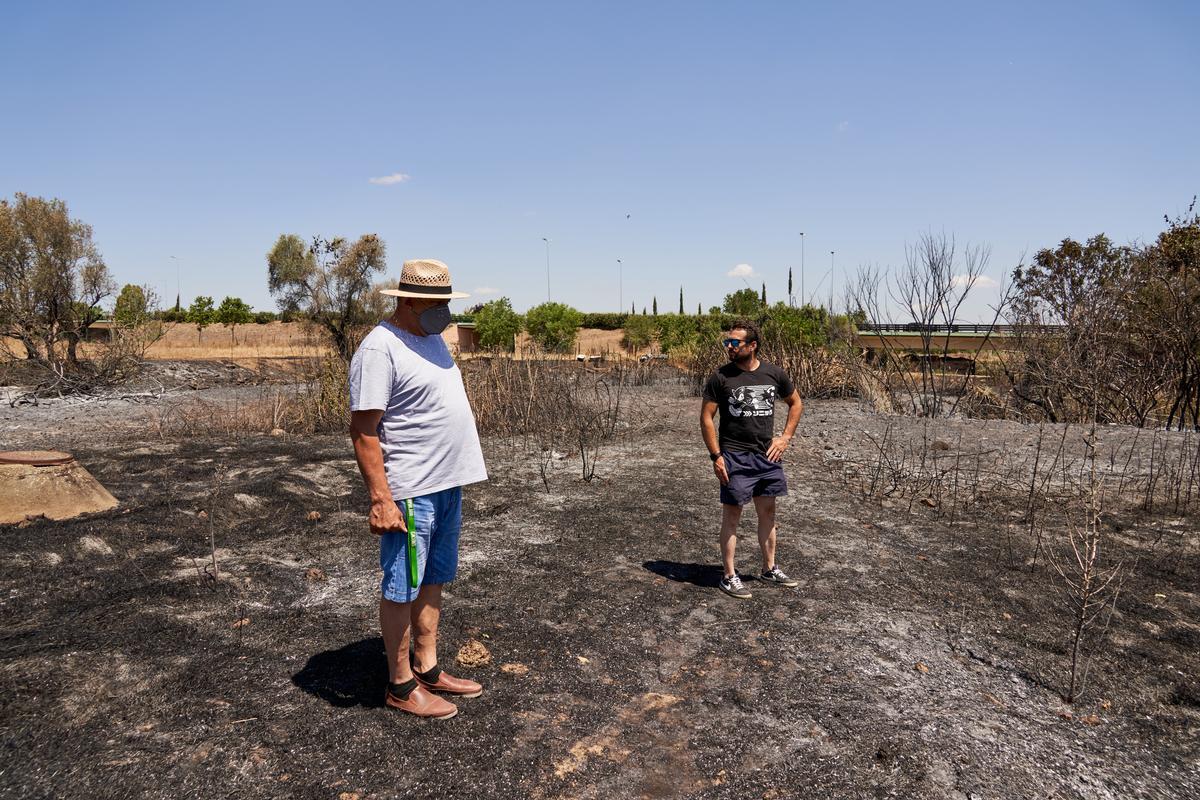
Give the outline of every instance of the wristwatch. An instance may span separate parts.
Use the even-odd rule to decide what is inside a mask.
[[[710,453],[710,459],[713,463],[714,462],[719,458],[721,457],[721,453],[719,452],[717,453]]]

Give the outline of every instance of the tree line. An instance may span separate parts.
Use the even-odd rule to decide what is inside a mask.
[[[1102,233],[1080,242],[1067,237],[1057,247],[1040,250],[1030,265],[1016,268],[1010,318],[1018,327],[1018,358],[1005,361],[1005,372],[1018,399],[1050,421],[1073,421],[1085,419],[1142,426],[1162,422],[1166,426],[1200,428],[1200,219],[1194,198],[1186,213],[1174,218],[1164,216],[1165,229],[1150,243],[1115,244]],[[1045,327],[1052,324],[1064,326],[1060,331]]]
[[[1116,244],[1100,233],[1082,242],[1064,238],[1056,247],[1039,250],[1030,264],[1017,265],[1001,311],[1017,330],[1000,363],[1010,393],[1032,414],[1054,422],[1096,418],[1102,422],[1200,428],[1200,218],[1193,203],[1183,215],[1164,218],[1165,228],[1151,243]],[[377,293],[386,267],[386,244],[373,233],[354,239],[281,235],[266,255],[267,283],[279,312],[255,311],[238,297],[197,297],[188,308],[161,309],[151,288],[126,284],[120,292],[86,222],[72,218],[64,201],[20,194],[0,201],[0,336],[12,341],[26,360],[48,367],[56,374],[98,369],[84,364],[79,346],[88,327],[105,316],[108,299],[121,346],[92,361],[123,365],[112,374],[121,374],[170,323],[192,323],[200,333],[210,324],[240,325],[277,319],[306,321],[325,331],[339,356],[348,360],[364,330],[391,312],[391,299]],[[835,315],[823,308],[768,301],[766,285],[734,291],[706,313],[685,314],[682,286],[676,313],[660,313],[656,296],[640,313],[585,314],[563,303],[543,303],[519,315],[506,297],[477,305],[456,319],[474,323],[483,347],[509,349],[523,330],[546,352],[570,352],[582,327],[622,329],[626,347],[676,354],[713,345],[735,317],[750,317],[761,325],[766,345],[817,347],[852,344],[856,329],[868,319],[879,321],[871,306],[881,286],[868,273],[852,292],[851,312]],[[900,295],[918,323],[957,313],[963,277],[950,269],[949,250],[935,248],[911,261],[898,285],[913,290]]]

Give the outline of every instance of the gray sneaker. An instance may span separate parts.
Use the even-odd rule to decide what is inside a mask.
[[[750,591],[746,589],[739,574],[735,571],[734,575],[730,577],[723,577],[719,584],[719,589],[726,594],[737,599],[749,599],[753,596]]]
[[[760,579],[769,582],[786,587],[798,587],[798,581],[788,576],[775,564],[769,571],[765,571],[760,574]]]

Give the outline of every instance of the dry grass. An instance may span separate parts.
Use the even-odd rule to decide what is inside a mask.
[[[526,332],[522,332],[517,335],[515,343],[515,356],[518,360],[529,358],[540,360],[574,360],[577,354],[603,356],[607,360],[618,360],[636,355],[621,345],[623,330],[579,329],[574,347],[568,354],[551,354],[543,353]]]
[[[221,435],[243,436],[270,433],[275,435],[292,434],[338,433],[347,431],[350,417],[347,387],[348,376],[347,363],[330,351],[322,357],[298,360],[289,365],[297,383],[289,386],[264,386],[254,395],[219,401],[196,400],[154,407],[149,412],[150,429],[160,439]]]
[[[181,360],[239,360],[273,358],[308,358],[319,357],[331,352],[323,337],[302,323],[271,322],[263,325],[253,324],[239,325],[233,330],[223,324],[209,325],[199,332],[193,324],[181,323],[170,325],[165,335],[147,350],[145,357],[150,360],[164,361]],[[600,355],[615,359],[632,356],[619,344],[623,334],[620,330],[581,329],[573,352],[558,358],[573,361],[575,354]],[[525,354],[542,360],[549,357],[538,352],[526,333],[520,333],[516,342],[516,356],[519,360]],[[23,351],[16,340],[0,339],[0,357],[7,353],[12,358],[23,359]],[[92,357],[101,349],[98,343],[85,343],[79,351],[84,358]],[[451,329],[445,335],[452,349],[456,342]],[[462,354],[467,358],[474,354]]]
[[[223,324],[209,325],[199,332],[194,325],[183,323],[170,324],[162,338],[152,344],[145,353],[145,359],[162,361],[183,360],[221,360],[228,359],[317,357],[329,351],[319,336],[313,334],[301,323],[272,322],[263,325],[251,324],[235,326],[234,330]],[[25,358],[17,340],[1,339],[0,348],[14,358]],[[100,342],[88,342],[81,345],[79,354],[84,358],[93,358],[105,348]]]
[[[619,438],[628,429],[629,393],[633,387],[674,380],[675,370],[658,362],[609,364],[601,367],[556,361],[517,360],[504,353],[469,360],[463,367],[464,382],[480,431],[522,452],[532,450],[541,454],[542,478],[548,487],[550,461],[572,454],[580,456],[584,481],[594,478],[603,447]],[[197,401],[154,407],[149,413],[149,430],[162,440],[198,436],[240,436],[327,433],[345,433],[348,429],[347,363],[332,352],[320,358],[297,361],[296,385],[263,387],[255,394],[222,401]]]
[[[202,360],[248,358],[316,357],[328,352],[327,344],[307,326],[301,323],[272,322],[262,325],[252,324],[235,326],[232,330],[225,324],[215,324],[198,331],[196,326],[185,323],[175,325],[147,351],[146,358],[154,360]]]
[[[185,403],[164,404],[147,409],[147,431],[163,441],[184,439],[195,436],[243,436],[270,433],[284,433],[302,427],[301,404],[295,396],[280,389],[264,387],[255,397],[225,402],[218,402],[197,400]]]

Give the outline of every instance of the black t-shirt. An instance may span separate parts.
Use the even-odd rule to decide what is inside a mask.
[[[703,399],[717,403],[720,414],[718,433],[720,450],[724,451],[766,453],[773,437],[775,401],[792,395],[795,390],[794,384],[785,372],[777,366],[761,361],[757,370],[745,372],[732,362],[718,369],[707,382],[703,391]]]

